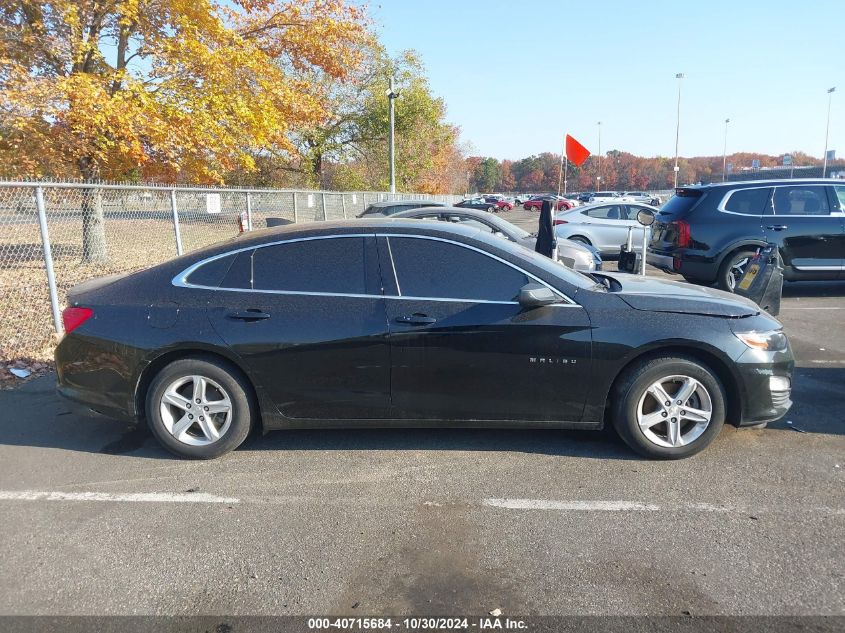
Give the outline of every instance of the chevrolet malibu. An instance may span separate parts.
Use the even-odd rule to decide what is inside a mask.
[[[249,234],[132,274],[90,280],[70,290],[64,317],[66,333],[56,350],[59,393],[89,412],[129,421],[144,421],[167,450],[188,458],[212,458],[237,448],[253,430],[409,425],[597,429],[611,423],[631,448],[651,458],[683,458],[706,448],[726,421],[742,427],[779,419],[789,409],[793,356],[780,324],[749,301],[714,289],[611,273],[579,274],[489,232],[437,221],[384,219],[288,226]]]

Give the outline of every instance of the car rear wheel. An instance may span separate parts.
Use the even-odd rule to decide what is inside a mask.
[[[723,290],[730,292],[734,292],[748,265],[755,252],[748,250],[740,250],[728,256],[720,267],[717,282],[718,287]]]
[[[256,410],[250,397],[251,389],[239,371],[225,362],[210,358],[185,358],[173,362],[160,371],[151,384],[147,396],[146,408],[148,424],[153,434],[167,450],[179,456],[195,459],[208,459],[220,456],[237,448],[248,436]]]
[[[695,359],[677,356],[647,359],[629,368],[614,387],[611,411],[613,425],[624,441],[637,452],[647,457],[661,459],[678,459],[693,455],[707,447],[718,434],[724,423],[726,407],[724,389],[717,377],[705,366]]]
[[[592,246],[590,240],[585,237],[578,235],[567,238],[570,240],[585,245]]]

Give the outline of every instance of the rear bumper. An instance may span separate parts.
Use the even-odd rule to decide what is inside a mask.
[[[671,256],[659,254],[647,251],[646,261],[648,264],[665,271],[671,273],[675,272],[673,268],[673,259]]]
[[[129,422],[135,421],[134,416],[127,414],[126,411],[119,408],[108,406],[96,402],[96,399],[77,390],[68,387],[58,386],[56,392],[62,399],[71,412],[81,417],[96,418],[104,418]]]
[[[692,258],[683,251],[673,254],[649,249],[646,259],[647,263],[669,273],[681,274],[685,277],[710,283],[716,280],[718,269],[718,262],[702,257],[698,259]]]

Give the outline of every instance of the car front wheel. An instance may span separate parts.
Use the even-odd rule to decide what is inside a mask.
[[[723,386],[711,370],[693,358],[668,356],[648,359],[632,366],[620,378],[614,388],[611,412],[613,424],[622,439],[635,451],[647,457],[661,459],[677,459],[691,456],[706,448],[718,434],[724,423],[726,408],[726,400]]]
[[[162,369],[152,382],[147,394],[146,417],[152,433],[167,450],[179,456],[194,459],[208,459],[220,456],[237,448],[248,436],[256,410],[250,396],[251,390],[246,380],[237,369],[215,357],[178,359]]]

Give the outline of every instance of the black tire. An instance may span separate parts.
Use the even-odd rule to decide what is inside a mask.
[[[147,393],[146,403],[147,421],[152,433],[165,449],[178,456],[193,459],[211,459],[232,451],[242,444],[249,434],[258,411],[252,396],[252,390],[247,380],[237,368],[226,362],[213,357],[197,357],[176,360],[163,368],[153,380]],[[203,376],[219,384],[225,391],[231,403],[231,418],[227,429],[220,438],[209,444],[198,446],[187,444],[178,440],[168,431],[161,414],[161,400],[167,387],[181,378],[190,376]]]
[[[567,238],[569,240],[580,243],[585,245],[592,246],[592,244],[588,238],[578,235]]]
[[[755,251],[743,249],[730,254],[723,262],[719,269],[717,280],[717,287],[728,292],[735,292],[735,287],[739,280],[747,265],[743,260],[748,260],[755,255]]]
[[[617,380],[612,391],[610,413],[613,425],[626,444],[641,455],[655,459],[678,459],[691,456],[705,449],[719,433],[724,423],[726,411],[726,399],[724,387],[712,371],[696,359],[680,356],[668,356],[645,359],[629,367]],[[710,398],[711,410],[710,420],[703,432],[687,444],[679,446],[661,446],[647,437],[638,422],[640,401],[650,386],[662,378],[673,376],[691,377],[702,385]],[[667,432],[658,428],[654,435]],[[692,422],[681,423],[690,429]],[[690,398],[700,398],[698,391]],[[662,428],[668,430],[667,425]]]

